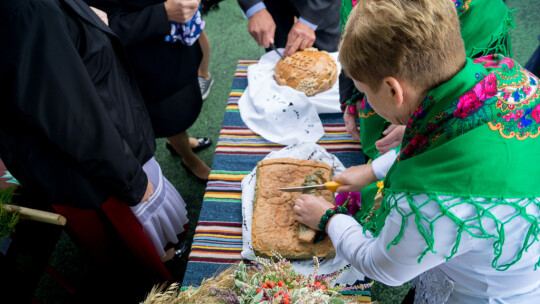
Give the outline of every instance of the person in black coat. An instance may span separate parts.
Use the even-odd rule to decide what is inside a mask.
[[[3,94],[0,116],[0,157],[13,175],[37,200],[47,204],[66,205],[82,209],[96,209],[112,195],[132,206],[146,200],[154,190],[141,166],[153,156],[155,148],[154,136],[144,103],[131,74],[120,41],[104,23],[87,7],[86,21],[64,16],[57,0],[28,1],[4,0],[0,3],[0,35],[4,47],[0,48],[0,87]]]
[[[259,45],[268,49],[272,43],[279,48],[285,48],[283,56],[290,56],[297,50],[313,46],[321,50],[332,52],[337,51],[340,35],[339,25],[341,0],[244,0],[237,1],[249,19],[248,30]]]
[[[202,107],[202,99],[198,79],[198,70],[203,55],[198,41],[190,47],[178,42],[172,43],[164,40],[166,36],[170,34],[171,28],[169,21],[185,23],[191,19],[199,7],[199,0],[85,0],[87,4],[102,10],[108,14],[109,26],[119,36],[126,48],[129,59],[148,110],[156,137],[167,137],[167,148],[182,157],[183,163],[198,179],[207,180],[211,169],[192,150],[211,145],[210,139],[206,138],[197,139],[189,137],[186,131],[195,121],[199,115]]]

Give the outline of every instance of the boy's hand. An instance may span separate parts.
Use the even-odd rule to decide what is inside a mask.
[[[297,20],[294,24],[288,34],[288,38],[286,47],[283,54],[285,57],[290,56],[300,49],[301,50],[312,46],[315,41],[315,32],[307,25]]]
[[[334,176],[334,181],[339,182],[345,185],[338,188],[336,192],[340,193],[347,192],[359,192],[362,188],[375,182],[378,180],[372,168],[372,164],[366,164],[364,165],[354,166],[347,169],[342,173],[338,175]]]
[[[271,15],[266,9],[262,9],[251,16],[248,21],[248,31],[258,44],[258,45],[266,48],[270,48],[270,44],[274,43],[274,37],[275,33],[276,25]]]
[[[192,19],[199,7],[200,0],[167,0],[164,4],[167,15],[169,21],[174,21],[180,23],[186,23]]]
[[[334,205],[324,199],[324,198],[306,194],[301,194],[295,201],[295,205],[293,209],[296,214],[296,220],[301,223],[307,225],[307,226],[316,230],[319,230],[318,225],[322,215],[325,213],[327,209],[334,207]]]
[[[141,198],[141,203],[144,202],[148,201],[151,196],[153,193],[153,185],[148,178],[148,182],[145,193],[142,199]]]
[[[391,148],[398,147],[401,143],[403,139],[404,133],[406,126],[404,125],[399,125],[391,124],[382,134],[386,136],[375,142],[376,148],[380,153],[382,155],[389,151]]]

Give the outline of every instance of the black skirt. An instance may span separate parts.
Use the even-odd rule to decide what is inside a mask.
[[[173,136],[185,131],[195,122],[200,113],[202,106],[202,99],[197,77],[192,82],[185,86],[169,97],[157,102],[146,103],[146,105],[151,121],[156,138]]]

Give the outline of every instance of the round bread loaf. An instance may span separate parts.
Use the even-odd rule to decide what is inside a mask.
[[[303,92],[308,96],[312,96],[316,94],[327,90],[331,88],[337,80],[338,75],[337,66],[333,58],[325,51],[319,51],[315,48],[307,48],[302,51],[297,51],[291,56],[279,60],[274,69],[274,78],[279,85],[286,85]]]

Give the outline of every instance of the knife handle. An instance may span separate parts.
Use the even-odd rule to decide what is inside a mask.
[[[338,182],[333,181],[329,181],[329,182],[324,183],[325,187],[333,193],[335,193],[338,187],[343,186],[343,184]]]

